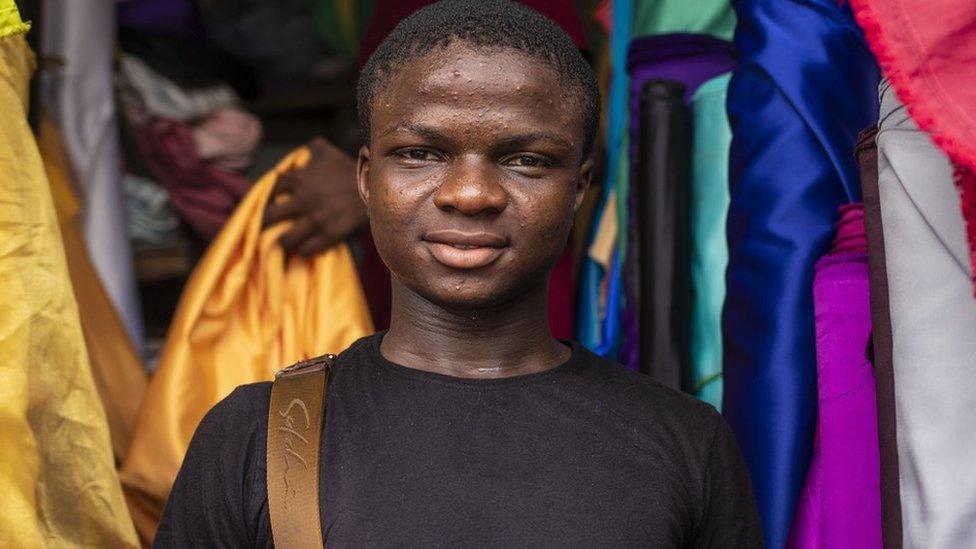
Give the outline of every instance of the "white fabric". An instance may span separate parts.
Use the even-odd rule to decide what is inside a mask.
[[[893,360],[903,534],[905,547],[930,549],[976,547],[976,301],[973,297],[964,224],[950,162],[915,125],[886,83],[881,83],[882,117],[877,141],[879,154],[879,185],[893,341]]]
[[[134,274],[131,250],[126,232],[121,185],[121,166],[112,80],[113,53],[115,46],[115,3],[107,1],[44,0],[41,54],[58,62],[53,68],[45,69],[41,75],[41,96],[44,106],[63,133],[82,206],[83,228],[90,256],[137,349],[142,348],[142,321]]]
[[[122,55],[119,66],[119,72],[123,85],[132,87],[132,91],[142,104],[141,106],[152,115],[175,120],[185,121],[204,116],[221,108],[237,104],[239,99],[233,89],[226,85],[215,85],[194,90],[190,92],[184,90],[176,84],[155,72],[139,58],[131,55]]]

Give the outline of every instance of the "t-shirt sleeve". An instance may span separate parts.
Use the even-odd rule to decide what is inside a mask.
[[[712,440],[710,447],[705,479],[703,512],[697,530],[695,548],[761,548],[763,544],[761,528],[750,478],[742,454],[728,425],[722,417],[716,412]]]
[[[192,439],[166,505],[152,547],[253,547],[267,545],[260,538],[262,503],[266,506],[266,492],[263,488],[264,470],[258,463],[265,454],[263,447],[265,436],[262,430],[267,422],[261,416],[261,409],[266,414],[269,389],[258,385],[240,387],[212,408],[200,423]]]

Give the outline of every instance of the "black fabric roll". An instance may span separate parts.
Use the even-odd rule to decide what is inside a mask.
[[[690,344],[692,290],[690,271],[690,191],[691,113],[683,101],[684,87],[681,83],[665,80],[651,80],[644,86],[640,99],[639,130],[633,185],[637,214],[638,270],[639,322],[641,370],[669,387],[689,390],[691,385]]]

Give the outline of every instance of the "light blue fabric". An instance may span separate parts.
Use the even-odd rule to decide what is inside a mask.
[[[720,409],[722,397],[722,347],[721,314],[725,296],[725,272],[728,262],[728,249],[726,237],[726,222],[729,204],[728,163],[731,134],[725,106],[731,72],[711,79],[699,87],[692,100],[693,134],[691,185],[692,255],[691,272],[694,297],[692,311],[692,378],[696,396]]]

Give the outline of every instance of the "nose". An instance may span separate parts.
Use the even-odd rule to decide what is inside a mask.
[[[492,163],[470,158],[457,160],[448,172],[434,197],[434,204],[440,209],[446,211],[456,211],[468,216],[477,216],[481,214],[498,214],[506,207],[508,199],[507,194],[500,184],[499,177]]]

